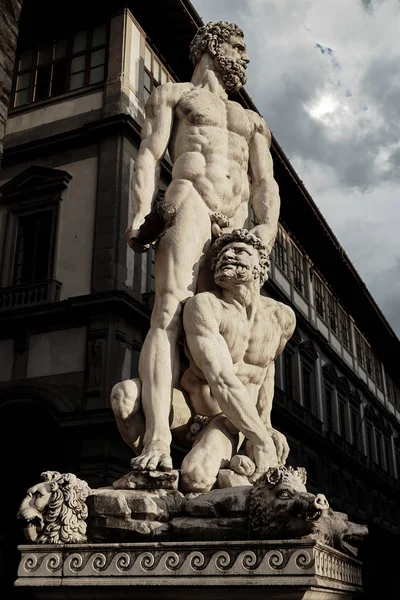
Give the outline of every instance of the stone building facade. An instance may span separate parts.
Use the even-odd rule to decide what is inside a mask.
[[[10,588],[17,561],[16,543],[23,540],[14,517],[23,492],[47,469],[74,472],[93,486],[108,485],[127,470],[130,456],[118,434],[108,402],[110,388],[121,379],[137,376],[139,352],[147,329],[154,288],[152,255],[134,255],[127,246],[124,234],[130,218],[129,185],[144,116],[144,104],[153,87],[168,80],[185,82],[192,76],[187,47],[201,20],[189,1],[155,0],[148,2],[62,3],[24,1],[0,182],[0,238],[3,250],[0,257],[0,423],[5,482],[13,481],[12,491],[1,499],[3,519],[0,528],[3,582],[9,598],[20,596]],[[372,532],[364,549],[366,587],[374,598],[383,546],[399,542],[400,414],[399,342],[275,139],[272,146],[275,174],[282,200],[281,225],[273,253],[270,277],[262,292],[291,305],[297,314],[298,328],[283,355],[278,359],[273,423],[287,435],[291,447],[290,464],[307,467],[311,490],[325,492],[333,508],[347,512],[354,521],[367,522]],[[160,190],[169,182],[171,167],[166,157],[162,165]],[[257,109],[244,90],[234,98],[248,108]],[[385,563],[385,585],[390,598],[392,569]],[[172,448],[177,465],[183,456],[180,447]]]
[[[0,5],[0,162],[3,152],[3,142],[9,102],[9,98],[11,90],[13,77],[18,30],[18,24],[21,8],[22,0],[1,0]]]

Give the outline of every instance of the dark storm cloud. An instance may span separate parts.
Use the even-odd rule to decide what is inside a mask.
[[[361,0],[361,3],[364,8],[368,13],[372,14],[375,8],[382,4],[385,0]]]
[[[323,2],[315,0],[193,0],[198,11],[205,20],[226,20],[236,22],[244,31],[250,57],[247,90],[359,272],[393,326],[400,334],[400,318],[396,307],[400,305],[400,239],[396,228],[400,220],[400,52],[398,26],[400,19],[400,2],[396,0],[372,0]]]

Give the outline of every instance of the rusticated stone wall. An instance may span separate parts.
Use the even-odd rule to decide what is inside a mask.
[[[0,0],[0,162],[3,154],[3,142],[9,102],[15,58],[18,29],[18,24],[21,8],[22,0]]]

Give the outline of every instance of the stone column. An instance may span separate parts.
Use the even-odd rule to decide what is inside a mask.
[[[3,155],[3,141],[5,130],[14,67],[18,30],[18,24],[21,8],[22,0],[0,0],[0,163]]]

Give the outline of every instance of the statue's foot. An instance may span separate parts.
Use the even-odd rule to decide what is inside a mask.
[[[156,470],[167,471],[172,470],[173,467],[168,445],[162,442],[156,441],[158,442],[151,442],[145,447],[140,455],[131,460],[131,466],[132,470],[139,470],[143,471],[148,470]]]

